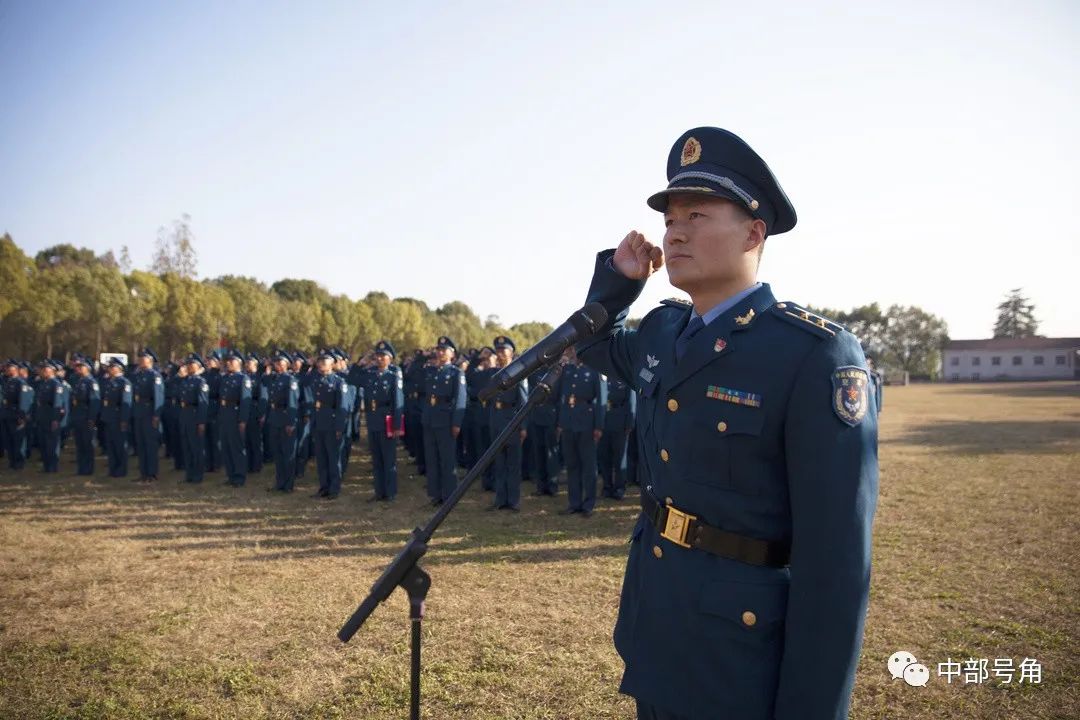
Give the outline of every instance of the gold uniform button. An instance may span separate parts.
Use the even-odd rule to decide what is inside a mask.
[[[720,421],[717,425],[717,427],[718,431],[722,433],[727,431],[728,427],[727,423],[724,421]]]
[[[777,307],[780,309],[784,309],[787,307],[786,303],[778,303]]]
[[[660,452],[660,457],[662,461],[667,462],[668,462],[670,456],[666,449],[662,449]]]
[[[679,404],[676,399],[672,398],[667,401],[667,407],[671,412],[675,412],[678,410]]]
[[[662,558],[663,553],[662,549],[658,546],[654,546],[653,548],[653,552],[654,556],[658,559]]]
[[[672,505],[674,500],[670,497],[666,497],[665,500],[665,505]]]
[[[751,611],[744,611],[742,614],[742,619],[743,623],[747,626],[755,626],[757,619],[755,614]]]

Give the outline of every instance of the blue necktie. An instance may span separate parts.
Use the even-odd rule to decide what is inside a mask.
[[[706,325],[700,316],[694,316],[676,339],[675,348],[676,363],[681,359],[694,336]]]

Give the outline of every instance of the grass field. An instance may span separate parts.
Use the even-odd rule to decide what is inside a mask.
[[[407,718],[409,648],[406,599],[399,591],[379,609],[349,645],[339,644],[334,635],[411,529],[429,516],[421,482],[402,461],[399,501],[390,508],[364,503],[371,490],[365,452],[354,456],[343,496],[333,504],[309,499],[314,471],[292,496],[268,495],[272,467],[237,490],[220,486],[220,473],[199,486],[180,485],[170,472],[152,486],[104,478],[75,478],[69,449],[59,475],[42,476],[36,468],[0,475],[0,718]],[[870,611],[851,715],[855,718],[1080,718],[1080,539],[1080,383],[887,387],[880,442],[881,478]],[[636,501],[602,502],[592,519],[558,516],[566,498],[525,498],[521,515],[482,512],[491,498],[475,487],[437,536],[425,564],[434,579],[424,631],[423,709],[425,718],[629,718],[633,703],[616,693],[622,667],[610,640]],[[937,663],[952,659],[1036,658],[1042,666],[1042,684],[965,683],[937,677]],[[908,650],[931,669],[930,684],[917,689],[889,677],[885,663],[895,650]]]

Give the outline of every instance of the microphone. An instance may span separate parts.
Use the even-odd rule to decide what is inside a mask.
[[[479,399],[485,402],[497,394],[516,385],[533,373],[536,369],[549,365],[560,357],[566,348],[592,335],[607,321],[608,313],[599,302],[590,302],[574,313],[560,326],[496,374],[485,388],[478,393]]]

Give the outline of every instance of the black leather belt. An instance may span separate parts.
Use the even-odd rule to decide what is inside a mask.
[[[790,561],[790,543],[748,537],[716,528],[705,523],[693,516],[670,505],[662,506],[646,493],[641,493],[642,511],[664,538],[683,547],[703,550],[719,556],[753,565],[778,568],[787,566]]]

